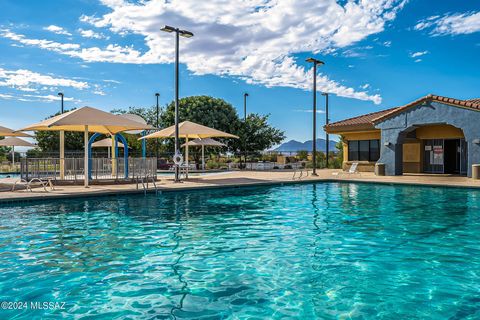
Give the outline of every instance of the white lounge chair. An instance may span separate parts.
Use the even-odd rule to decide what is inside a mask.
[[[352,164],[347,172],[349,174],[354,174],[359,173],[358,168],[358,162],[356,162],[352,163]]]
[[[349,174],[347,175],[356,174],[360,174],[360,172],[358,170],[358,162],[353,162],[348,171],[334,172],[331,174],[337,176],[341,174]]]

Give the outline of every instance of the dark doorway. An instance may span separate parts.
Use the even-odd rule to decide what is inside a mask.
[[[456,174],[460,173],[460,149],[459,151],[460,144],[460,139],[449,139],[444,141],[444,173],[449,174]]]

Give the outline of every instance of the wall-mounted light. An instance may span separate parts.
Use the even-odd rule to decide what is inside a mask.
[[[384,146],[388,146],[387,147],[391,145],[391,143],[390,142],[386,142],[385,141]]]
[[[477,139],[472,140],[472,143],[476,144],[480,144],[480,139],[477,138]]]

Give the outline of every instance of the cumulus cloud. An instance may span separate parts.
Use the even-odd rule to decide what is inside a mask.
[[[466,13],[461,13],[447,14],[443,16],[438,16],[438,15],[429,17],[418,22],[414,27],[415,30],[429,30],[429,33],[433,36],[455,35],[476,33],[480,31],[480,12],[468,12]]]
[[[38,73],[23,69],[13,70],[7,70],[0,67],[0,86],[8,87],[27,92],[34,92],[38,90],[45,90],[41,86],[54,87],[70,87],[81,90],[84,89],[89,88],[89,84],[86,82],[63,78],[58,78],[48,75]]]
[[[425,55],[429,53],[429,51],[418,51],[420,52],[415,52],[410,54],[411,59],[412,58],[415,58]]]
[[[313,109],[309,108],[311,109],[295,109],[292,111],[298,112],[313,113]],[[326,112],[323,110],[317,109],[316,112],[318,114],[323,114]]]
[[[340,48],[345,48],[383,30],[388,22],[393,20],[405,4],[407,0],[364,0],[339,2],[331,0],[271,0],[223,1],[219,0],[201,1],[161,0],[133,2],[118,0],[102,0],[102,4],[109,7],[110,12],[101,16],[81,16],[80,21],[98,28],[107,29],[114,34],[143,37],[147,49],[142,51],[131,46],[112,44],[102,48],[98,47],[81,48],[71,43],[54,43],[48,40],[29,39],[8,30],[2,35],[24,45],[33,45],[91,62],[135,63],[139,64],[156,63],[171,63],[174,58],[173,36],[159,31],[164,24],[171,24],[192,31],[196,36],[181,41],[181,60],[194,75],[212,74],[243,79],[249,83],[271,86],[285,86],[306,90],[310,89],[311,70],[295,59],[298,54],[308,52],[321,56]],[[326,91],[340,96],[372,101],[377,104],[381,102],[381,95],[355,90],[329,78],[324,74],[319,74],[318,91]],[[320,72],[328,73],[328,63]]]
[[[71,36],[72,34],[63,28],[55,25],[51,25],[49,26],[44,28],[44,30],[46,30],[52,32],[56,34],[66,35]]]
[[[59,99],[58,95],[51,95],[53,94],[47,95],[28,95],[26,94],[22,96],[25,97],[23,101],[34,101],[53,102],[57,102],[60,100]],[[69,97],[64,97],[64,101],[75,101],[73,98]]]
[[[102,34],[89,29],[87,30],[82,29],[78,29],[78,31],[82,37],[86,38],[103,39],[108,39],[108,37]]]

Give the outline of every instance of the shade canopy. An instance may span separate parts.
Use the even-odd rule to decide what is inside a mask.
[[[13,137],[32,137],[31,135],[21,132],[16,131],[2,126],[0,126],[0,136]]]
[[[15,146],[28,147],[36,147],[36,145],[22,139],[15,137],[10,137],[8,138],[7,138],[0,140],[0,146],[17,147]]]
[[[133,130],[145,130],[156,129],[149,125],[128,119],[124,117],[90,107],[83,107],[78,109],[53,117],[21,129],[20,131],[84,131],[86,126],[88,126],[88,131],[93,132],[113,135],[124,131]]]
[[[92,148],[110,147],[112,147],[112,139],[108,138],[102,140],[100,140],[92,144]],[[124,148],[124,144],[120,142],[116,142],[118,143],[118,147],[123,148]]]
[[[182,147],[185,147],[188,143],[188,146],[215,146],[219,147],[226,146],[226,145],[216,140],[209,138],[205,138],[203,139],[198,139],[192,140],[187,143],[183,144]]]
[[[185,121],[180,123],[179,124],[179,137],[184,138],[201,139],[205,138],[216,137],[239,138],[238,136],[221,131],[189,121]],[[175,137],[175,126],[173,126],[163,129],[157,132],[152,133],[139,139],[160,138],[171,138]]]

